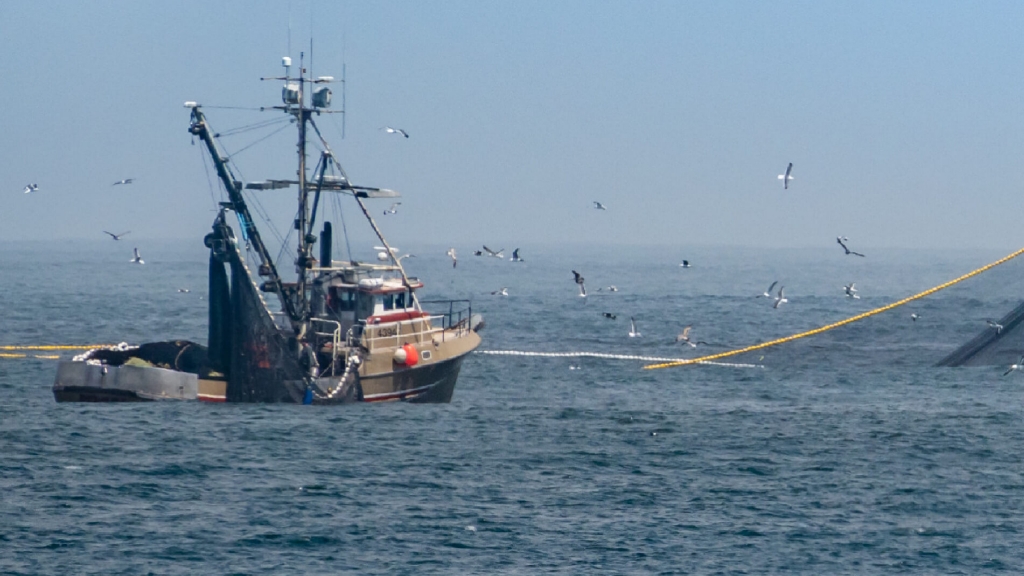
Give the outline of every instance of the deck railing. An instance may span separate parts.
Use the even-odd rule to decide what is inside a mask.
[[[471,307],[468,300],[437,300],[435,301],[421,301],[420,305],[447,305],[448,310],[437,314],[429,314],[422,317],[392,322],[376,323],[368,327],[363,320],[351,327],[346,336],[347,346],[361,345],[370,350],[380,347],[397,347],[406,342],[421,342],[436,339],[443,343],[447,338],[461,337],[470,331]]]

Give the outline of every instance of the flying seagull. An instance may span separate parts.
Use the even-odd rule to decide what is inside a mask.
[[[618,317],[614,313],[604,312],[603,315],[606,318],[614,320]]]
[[[844,241],[848,241],[848,238],[844,237],[837,237],[837,242],[844,250],[846,255],[853,255],[857,256],[864,257],[864,254],[852,251],[844,244]]]
[[[123,179],[112,184],[112,186],[120,185],[124,185],[133,183],[133,178],[126,178],[128,179]]]
[[[500,259],[504,259],[503,253],[504,249],[503,248],[496,251],[490,249],[484,245],[483,249],[487,254],[489,256],[495,257]]]
[[[918,314],[914,313],[912,313],[910,317],[911,317],[912,321],[916,322],[920,316]]]
[[[679,266],[685,268],[689,268],[690,266],[690,264],[687,259],[686,261],[685,258]]]
[[[402,204],[400,203],[402,202],[396,202],[391,205],[390,208],[384,211],[384,215],[391,214],[396,214],[397,212],[397,207]]]
[[[457,267],[457,263],[456,248],[452,247],[448,249],[447,254],[452,260],[453,264],[453,268]]]
[[[26,194],[37,191],[39,187],[38,186],[37,184],[27,184],[23,190],[24,193]]]
[[[1002,329],[1004,328],[1002,325],[991,320],[985,320],[988,325],[996,330],[997,334],[1001,333]]]
[[[789,302],[784,295],[784,286],[779,288],[779,290],[774,303],[773,308],[777,309],[781,304]]]
[[[574,279],[575,283],[579,286],[580,293],[580,297],[586,297],[587,294],[584,283],[584,279],[576,270],[571,270],[574,275]]]
[[[857,291],[855,287],[855,283],[851,283],[843,287],[847,296],[854,299],[859,299],[860,297],[856,293]]]
[[[130,231],[127,231],[116,234],[108,232],[109,231],[102,231],[110,236],[111,236],[114,241],[118,241],[122,239],[122,237],[130,233]]]
[[[793,168],[793,164],[789,163],[787,168],[785,174],[778,175],[778,179],[782,180],[784,184],[784,189],[788,189],[788,184],[790,180],[795,179],[791,174]]]
[[[494,291],[491,292],[491,296],[492,295],[508,296],[508,290],[506,287],[502,287],[500,290]]]
[[[474,256],[481,256],[483,255],[483,251],[479,250],[477,250],[473,252]]]
[[[606,208],[602,203],[597,201],[593,201],[594,208],[600,210],[606,210]]]
[[[135,249],[134,247],[134,256],[132,260],[129,262],[140,264],[140,265],[145,263],[139,253],[137,246]]]
[[[519,257],[519,248],[517,248],[513,250],[513,251],[511,259],[512,262],[520,262],[525,261]]]
[[[1023,355],[1019,361],[1015,364],[1011,365],[1007,371],[1002,374],[1005,376],[1016,370],[1018,370],[1024,367],[1024,357]]]
[[[186,288],[178,288],[177,291],[179,293],[190,293],[190,289]]]
[[[390,134],[400,134],[406,138],[410,138],[409,137],[408,133],[402,129],[394,128],[389,126],[385,126],[380,129]]]
[[[683,342],[689,345],[694,348],[699,344],[708,344],[703,341],[691,341],[690,334],[692,326],[687,325],[683,330],[676,338],[675,342]]]
[[[778,281],[774,281],[765,292],[757,296],[758,297],[764,297],[769,298],[771,297],[771,293],[774,288],[778,283]]]
[[[641,337],[642,335],[636,328],[635,319],[632,317],[630,318],[631,324],[630,332],[628,334],[630,338],[637,337]]]

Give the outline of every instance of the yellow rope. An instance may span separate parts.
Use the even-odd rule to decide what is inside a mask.
[[[830,324],[815,329],[770,341],[738,349],[691,359],[648,365],[643,369],[657,369],[695,364],[719,359],[759,350],[818,334],[888,311],[911,302],[925,297],[982,273],[1024,254],[1024,247],[1001,259],[940,285],[882,307]]]
[[[114,345],[6,345],[0,346],[0,350],[43,350],[47,351],[62,350],[79,350],[109,347],[114,347]]]

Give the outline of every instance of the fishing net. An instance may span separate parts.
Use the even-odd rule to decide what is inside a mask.
[[[1009,365],[1017,363],[1024,352],[1024,304],[1023,302],[996,323],[1002,328],[990,327],[985,330],[940,361],[938,366],[962,366]]]
[[[227,401],[232,402],[301,402],[305,387],[302,368],[293,344],[278,328],[250,276],[240,251],[228,226],[219,218],[212,233],[207,239],[207,245],[211,250],[210,343],[212,365],[222,370],[227,379]],[[230,291],[225,281],[224,261],[230,269]]]

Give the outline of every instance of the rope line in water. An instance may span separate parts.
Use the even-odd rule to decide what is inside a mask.
[[[96,348],[111,348],[117,346],[106,344],[87,344],[85,345],[0,345],[0,350],[10,351],[13,350],[40,350],[44,351],[65,350],[84,350]]]
[[[537,352],[502,350],[484,350],[475,353],[487,355],[541,357],[554,358],[595,358],[621,360],[631,360],[647,362],[675,362],[684,360],[677,358],[669,358],[590,352]],[[700,364],[741,368],[764,368],[759,364],[712,362],[704,361]]]
[[[20,353],[0,353],[0,358],[29,358],[30,356],[26,354]],[[42,359],[58,359],[61,357],[58,355],[40,355],[32,355],[31,358]]]
[[[692,359],[666,361],[661,363],[644,366],[644,369],[657,369],[702,363],[771,347],[822,333],[866,318],[886,312],[916,300],[923,298],[994,268],[1024,254],[1024,247],[996,261],[949,281],[914,295],[878,308],[811,330],[751,346]]]

